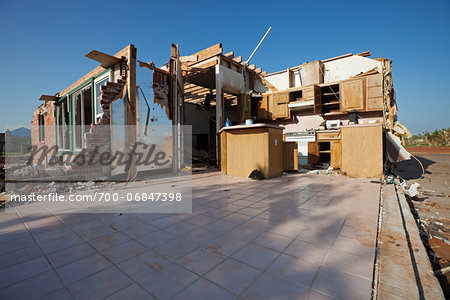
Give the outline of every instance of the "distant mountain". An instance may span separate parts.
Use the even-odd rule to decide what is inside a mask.
[[[11,135],[16,136],[24,137],[29,138],[31,137],[31,130],[27,128],[23,127],[19,128],[18,128],[11,131]]]

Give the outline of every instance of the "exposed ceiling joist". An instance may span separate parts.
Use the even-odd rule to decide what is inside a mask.
[[[49,95],[41,95],[39,99],[39,100],[44,101],[55,101],[59,98],[58,97]]]
[[[233,58],[233,60],[239,63],[243,62],[242,61],[242,56],[238,56],[238,57]]]
[[[92,50],[87,54],[85,56],[98,62],[101,63],[101,67],[105,68],[109,68],[111,66],[120,62],[121,60],[118,58],[114,56],[109,55],[96,50]]]
[[[224,56],[232,59],[233,57],[234,59],[234,51],[230,51],[232,52],[227,52],[229,53],[224,54]]]
[[[212,46],[196,53],[190,56],[197,56],[197,60],[196,61],[188,62],[188,65],[192,65],[197,63],[198,62],[205,60],[214,56],[216,56],[222,54],[223,52],[222,44],[220,43],[217,44]]]

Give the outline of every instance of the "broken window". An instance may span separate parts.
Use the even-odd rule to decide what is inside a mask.
[[[45,131],[44,116],[43,114],[39,114],[39,141],[41,142],[45,142]]]
[[[99,119],[103,116],[103,112],[102,108],[100,104],[101,92],[101,86],[106,85],[106,83],[111,81],[111,72],[108,72],[108,73],[102,76],[101,76],[94,81],[95,91],[95,108],[94,106],[95,112],[95,123],[98,123]]]
[[[67,96],[65,99],[55,104],[56,129],[56,142],[58,149],[65,150],[70,149],[69,130],[69,114]]]
[[[88,130],[88,126],[92,123],[92,89],[90,84],[89,86],[83,88],[72,95],[72,123],[73,145],[73,150],[81,150],[83,145],[83,139],[84,133]]]

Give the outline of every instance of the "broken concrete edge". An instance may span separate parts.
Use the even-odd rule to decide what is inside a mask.
[[[380,266],[379,261],[380,263],[379,254],[380,256],[379,248],[381,245],[382,217],[383,219],[383,184],[380,184],[379,209],[378,207],[377,233],[375,248],[374,265],[373,271],[372,290],[371,300],[372,299],[378,299],[378,288],[380,273]]]
[[[414,298],[427,299],[445,299],[443,292],[437,278],[434,273],[424,245],[420,236],[419,228],[407,202],[405,195],[402,190],[393,185],[387,185],[385,184],[381,186],[379,215],[374,268],[372,299],[382,299],[388,295],[393,297],[393,295],[406,297],[410,296]],[[412,266],[416,279],[417,291],[409,290],[411,295],[400,295],[397,293],[408,289],[408,278],[402,278],[405,283],[405,287],[398,287],[398,290],[391,293],[386,294],[386,288],[380,288],[383,276],[390,277],[394,274],[384,274],[381,262],[383,250],[389,252],[389,242],[384,246],[383,239],[383,231],[386,225],[385,217],[390,211],[386,210],[389,200],[397,202],[394,206],[398,207],[402,225],[401,229],[407,243],[408,251],[412,257],[405,257]],[[386,195],[391,192],[392,199]],[[406,274],[395,274],[398,277]]]

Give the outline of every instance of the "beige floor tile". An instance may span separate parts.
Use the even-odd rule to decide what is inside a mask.
[[[302,299],[306,293],[306,288],[296,284],[268,274],[264,274],[256,280],[244,294],[243,297],[245,299]]]
[[[251,283],[261,272],[257,269],[242,263],[233,259],[229,259],[208,273],[205,277],[210,280],[233,293],[233,294],[238,295],[246,289]]]

